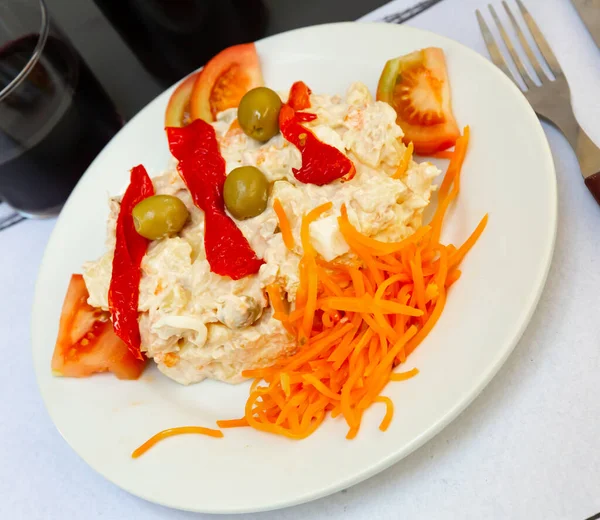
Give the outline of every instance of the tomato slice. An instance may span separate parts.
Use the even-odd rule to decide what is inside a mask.
[[[115,335],[108,313],[90,306],[87,302],[89,294],[82,276],[74,273],[71,278],[64,302],[60,319],[59,331],[51,363],[52,370],[57,375],[69,377],[86,377],[96,373],[110,371],[120,379],[137,379],[142,372],[145,365],[145,360],[139,360],[130,352],[126,344]]]
[[[193,87],[199,73],[194,73],[181,82],[172,94],[169,100],[165,113],[165,127],[181,127],[191,123],[190,106],[190,100]]]
[[[444,53],[442,49],[430,47],[387,61],[379,81],[377,91],[377,100],[388,102],[396,111],[398,124],[404,131],[404,140],[407,144],[412,141],[416,153],[424,155],[445,149],[455,144],[460,132],[452,111],[450,89]]]
[[[254,88],[263,85],[263,79],[259,60],[254,43],[249,43],[228,47],[212,58],[198,74],[191,94],[190,109],[192,120],[200,118],[208,122],[214,121],[218,113],[228,108],[237,107],[244,94]]]

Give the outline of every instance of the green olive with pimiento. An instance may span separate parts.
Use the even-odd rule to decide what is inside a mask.
[[[247,92],[241,99],[238,109],[238,121],[245,134],[252,138],[265,143],[279,132],[279,114],[282,104],[281,99],[275,91],[266,87],[257,87]]]
[[[269,184],[264,174],[257,168],[253,166],[245,166],[236,168],[229,173],[226,178],[223,191],[224,201],[228,211],[238,220],[242,220],[254,217],[259,215],[265,210],[267,205]]]
[[[143,200],[136,205],[132,211],[132,215],[135,228],[138,234],[151,240],[158,240],[178,233],[184,227],[189,215],[189,211],[183,202],[177,197],[169,195],[154,195]]]

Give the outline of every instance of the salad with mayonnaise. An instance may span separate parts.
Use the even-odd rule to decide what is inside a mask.
[[[253,43],[225,49],[202,69],[182,81],[172,93],[164,116],[167,141],[173,160],[163,173],[151,179],[142,164],[132,168],[126,190],[109,198],[105,254],[82,265],[82,274],[73,274],[65,298],[52,364],[55,375],[78,377],[109,371],[121,379],[137,379],[150,359],[166,377],[186,386],[208,378],[234,384],[253,378],[242,418],[217,420],[218,428],[249,427],[299,440],[312,434],[328,414],[345,417],[349,440],[357,435],[363,412],[375,402],[386,404],[386,413],[380,427],[384,431],[392,420],[393,402],[381,393],[388,381],[402,381],[417,375],[418,369],[397,371],[432,329],[442,313],[451,286],[461,278],[460,264],[486,227],[487,214],[463,245],[443,244],[440,239],[445,214],[458,195],[461,171],[469,141],[469,127],[460,132],[452,111],[444,52],[438,48],[425,48],[386,62],[374,98],[365,83],[355,82],[342,94],[313,93],[303,81],[292,82],[289,92],[277,92],[265,86]],[[136,458],[160,439],[181,433],[200,433],[222,438],[222,431],[202,426],[184,426],[161,431],[132,454]],[[441,185],[433,184],[440,170],[429,161],[415,161],[413,153],[451,160]],[[431,222],[423,223],[423,215],[436,189],[439,197]]]
[[[267,366],[296,348],[280,321],[274,319],[265,288],[275,282],[282,285],[292,309],[299,281],[298,266],[302,253],[300,234],[302,216],[325,202],[332,202],[332,209],[310,225],[310,235],[313,246],[326,261],[352,261],[353,256],[338,227],[337,216],[342,205],[346,204],[350,221],[365,235],[387,242],[398,241],[410,235],[421,225],[424,208],[428,205],[433,187],[432,181],[440,172],[432,163],[412,161],[401,175],[395,176],[406,150],[393,108],[387,103],[375,101],[364,83],[353,83],[344,96],[310,94],[310,105],[317,118],[305,125],[322,141],[334,147],[349,158],[356,168],[356,174],[350,181],[341,179],[321,186],[299,182],[292,172],[301,166],[301,153],[279,133],[264,142],[252,138],[236,126],[238,109],[232,108],[219,113],[213,125],[228,174],[241,167],[255,167],[266,179],[269,193],[264,211],[256,216],[239,220],[232,216],[254,251],[264,262],[257,273],[238,280],[212,273],[204,251],[204,212],[196,207],[175,166],[152,180],[156,194],[176,196],[186,207],[190,217],[178,233],[152,242],[142,262],[138,309],[142,351],[156,362],[162,373],[182,384],[195,383],[207,378],[234,383],[242,381],[244,370]],[[88,303],[95,308],[109,311],[108,297],[115,243],[115,233],[120,197],[111,198],[106,252],[102,257],[83,266],[83,275],[89,294]],[[273,206],[275,200],[279,201],[289,221],[295,245],[291,251],[285,246]]]

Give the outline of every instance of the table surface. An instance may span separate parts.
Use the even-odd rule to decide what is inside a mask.
[[[543,124],[556,164],[559,194],[559,219],[556,249],[548,281],[538,307],[522,339],[502,369],[470,407],[430,442],[386,471],[347,490],[313,502],[280,511],[240,517],[246,519],[362,518],[493,519],[585,519],[600,511],[600,376],[600,324],[597,315],[600,280],[599,208],[583,186],[575,156],[563,137],[553,127]],[[48,417],[35,382],[30,351],[30,316],[35,280],[44,249],[55,220],[25,222],[0,233],[0,331],[7,354],[0,384],[0,518],[36,520],[109,519],[207,519],[213,517],[170,510],[139,499],[114,486],[92,471],[66,444]],[[161,91],[159,86],[141,67],[89,1],[47,0],[53,12],[126,116],[131,116]],[[550,42],[571,84],[573,103],[578,120],[593,139],[600,144],[600,53],[568,0],[524,0]],[[380,5],[382,1],[295,1],[271,0],[274,11],[270,33],[323,21],[355,19]],[[487,56],[472,11],[484,7],[488,0],[445,0],[411,20],[407,24],[437,32],[459,41]],[[412,5],[418,0],[399,0],[366,17],[371,20]],[[117,64],[106,61],[107,54],[117,58]],[[134,81],[144,89],[126,88]]]

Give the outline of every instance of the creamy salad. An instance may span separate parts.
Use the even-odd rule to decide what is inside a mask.
[[[178,235],[152,242],[143,260],[138,309],[142,348],[165,375],[182,384],[195,383],[207,378],[236,383],[243,381],[242,371],[265,366],[293,351],[296,343],[274,317],[264,290],[267,285],[277,282],[284,288],[292,310],[299,281],[298,266],[302,255],[300,229],[302,217],[313,208],[331,201],[332,209],[310,225],[310,237],[315,250],[326,260],[351,261],[350,250],[339,230],[337,221],[342,203],[346,205],[350,222],[362,233],[382,241],[397,241],[411,234],[421,225],[423,210],[429,203],[433,180],[440,172],[432,163],[411,163],[400,179],[391,178],[397,170],[405,150],[401,129],[396,123],[396,112],[388,103],[374,101],[365,84],[352,84],[345,97],[311,94],[311,111],[318,117],[307,125],[320,140],[335,147],[350,158],[356,167],[356,176],[348,181],[339,180],[323,186],[301,183],[295,179],[292,169],[301,167],[300,152],[279,134],[263,144],[235,130],[236,108],[219,113],[214,126],[228,173],[239,166],[253,165],[263,172],[271,186],[267,209],[259,215],[236,223],[258,256],[265,261],[257,274],[235,280],[212,273],[204,252],[204,213],[195,206],[174,164],[172,168],[152,180],[156,193],[175,195],[184,202],[190,214],[190,219]],[[84,265],[83,275],[89,294],[89,305],[108,311],[108,297],[120,197],[110,198],[106,254]],[[294,251],[288,250],[284,244],[273,205],[274,199],[279,199],[289,220],[295,240]]]

